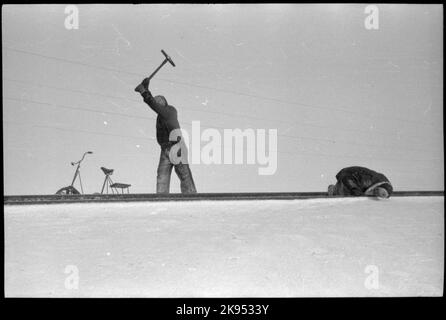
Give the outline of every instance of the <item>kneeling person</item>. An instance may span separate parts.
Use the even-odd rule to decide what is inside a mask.
[[[364,195],[369,196],[375,196],[379,198],[389,198],[393,191],[393,187],[385,175],[364,167],[355,166],[342,169],[336,176],[337,182],[335,185],[328,185],[328,195],[331,196],[335,195],[348,196],[360,196]]]

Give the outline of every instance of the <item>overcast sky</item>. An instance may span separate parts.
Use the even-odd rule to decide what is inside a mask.
[[[258,176],[258,165],[190,165],[199,192],[325,191],[341,167],[362,165],[386,174],[397,190],[444,190],[443,151],[443,11],[441,5],[379,5],[379,30],[366,30],[364,5],[79,5],[79,29],[65,29],[65,5],[38,5],[2,6],[4,194],[53,194],[61,187],[70,185],[74,169],[69,162],[78,160],[86,150],[92,150],[82,165],[82,179],[85,193],[100,192],[103,180],[102,166],[115,169],[113,180],[132,184],[131,193],[155,193],[159,148],[155,139],[155,114],[132,89],[164,60],[159,50],[165,49],[177,66],[166,65],[152,81],[150,89],[155,94],[163,94],[178,111],[182,128],[190,130],[191,121],[200,121],[203,128],[274,129],[278,130],[277,170],[274,175]],[[172,173],[172,192],[179,192],[178,178]]]

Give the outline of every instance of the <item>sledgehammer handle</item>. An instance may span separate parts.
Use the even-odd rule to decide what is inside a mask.
[[[148,78],[151,79],[163,66],[167,61],[167,59],[165,59],[161,64]]]

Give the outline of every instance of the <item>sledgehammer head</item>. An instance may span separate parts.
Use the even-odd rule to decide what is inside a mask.
[[[172,59],[168,56],[164,50],[161,50],[162,54],[164,55],[166,59],[171,65],[175,67],[175,65]]]

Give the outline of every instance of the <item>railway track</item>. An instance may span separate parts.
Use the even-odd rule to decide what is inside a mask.
[[[329,198],[326,192],[277,192],[275,193],[208,193],[186,194],[95,194],[73,195],[18,195],[4,196],[4,205],[23,205],[48,204],[69,203],[110,202],[172,201],[212,201],[235,200],[285,200],[304,199]],[[444,196],[444,191],[397,191],[392,194],[392,197],[425,196]]]

